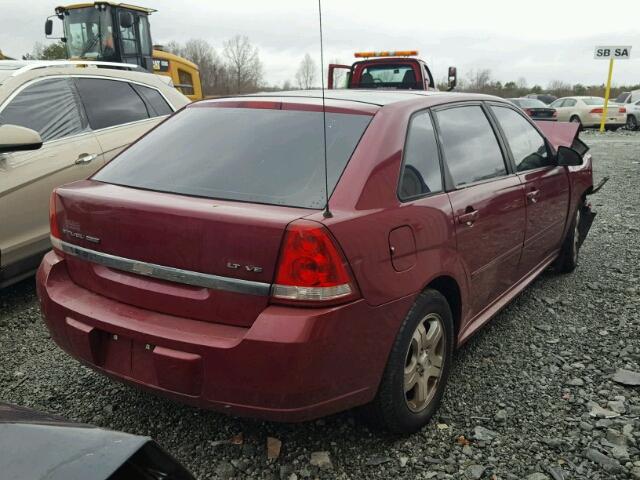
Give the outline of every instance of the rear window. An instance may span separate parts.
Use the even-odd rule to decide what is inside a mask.
[[[205,108],[188,108],[175,115],[126,150],[93,177],[99,181],[137,188],[211,198],[319,209],[325,206],[325,179],[322,112],[263,109],[231,108]],[[371,119],[370,115],[327,113],[327,154],[329,191],[332,192],[349,159]]]
[[[590,97],[588,98],[584,98],[582,99],[585,104],[590,106],[597,105],[604,105],[604,99],[599,97]]]

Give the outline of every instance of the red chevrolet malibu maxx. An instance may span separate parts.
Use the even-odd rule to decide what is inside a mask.
[[[213,100],[191,104],[139,140],[91,178],[56,189],[51,199],[51,235],[54,248],[44,259],[36,278],[42,309],[53,339],[73,357],[103,373],[190,404],[237,414],[284,421],[306,420],[361,405],[382,425],[395,432],[412,432],[426,423],[441,399],[455,350],[550,265],[563,272],[575,269],[579,250],[594,217],[585,199],[593,189],[591,159],[572,124],[537,125],[515,106],[496,97],[430,92],[332,91],[326,101],[326,116],[317,91]]]

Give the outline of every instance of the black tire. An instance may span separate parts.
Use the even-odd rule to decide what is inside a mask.
[[[412,433],[423,427],[430,419],[440,404],[445,388],[452,362],[454,346],[454,326],[450,307],[444,296],[436,290],[427,289],[420,294],[401,325],[388,358],[387,363],[376,397],[373,402],[362,408],[366,418],[377,427],[385,429],[393,433],[404,434]],[[442,327],[442,341],[439,345],[441,364],[440,375],[431,388],[431,394],[419,410],[411,407],[412,403],[408,398],[413,390],[405,392],[406,371],[411,368],[408,362],[415,341],[414,334],[419,335],[418,326],[439,320]],[[428,379],[435,378],[425,374],[426,368],[419,375]],[[431,359],[431,355],[422,350],[423,354]],[[433,370],[430,364],[429,370]]]
[[[569,273],[575,270],[578,264],[579,259],[580,241],[580,234],[578,230],[578,225],[580,221],[581,210],[584,204],[581,202],[573,216],[570,226],[562,246],[560,254],[555,263],[555,269],[561,273]]]
[[[633,115],[628,115],[626,125],[627,130],[633,131],[637,130],[638,126],[638,122],[635,116]]]

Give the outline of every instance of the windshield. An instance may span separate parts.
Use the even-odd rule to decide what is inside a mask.
[[[584,98],[582,99],[585,104],[590,106],[597,105],[604,105],[604,99],[599,97],[587,97],[589,98]]]
[[[110,7],[98,9],[91,7],[73,9],[66,11],[64,20],[66,41],[69,58],[79,58],[95,60],[112,60],[115,54]]]
[[[403,65],[385,64],[383,65],[377,65],[365,66],[362,70],[360,81],[359,88],[386,88],[413,89],[417,88],[416,76],[412,65]]]
[[[322,112],[266,109],[196,107],[183,110],[135,143],[94,176],[95,180],[137,188],[202,197],[319,209],[325,206],[325,174]],[[368,115],[328,113],[326,117],[328,188],[332,191],[372,117]]]

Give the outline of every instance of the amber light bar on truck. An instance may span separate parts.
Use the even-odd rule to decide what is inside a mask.
[[[404,51],[385,51],[373,52],[375,51],[369,52],[357,52],[354,54],[355,58],[360,58],[383,57],[406,56],[418,56],[418,50],[406,50]]]

